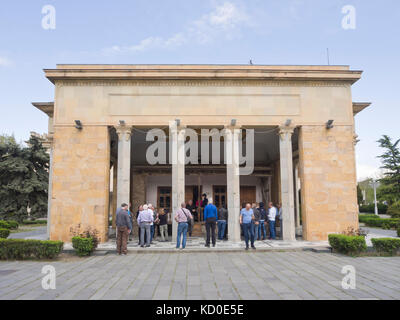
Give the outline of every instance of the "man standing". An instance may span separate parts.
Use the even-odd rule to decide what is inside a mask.
[[[258,210],[259,210],[260,214],[260,218],[259,223],[260,223],[259,232],[258,238],[264,240],[266,239],[266,233],[265,222],[268,218],[267,217],[267,213],[264,207],[264,203],[262,202],[260,202]],[[261,237],[262,234],[262,239]]]
[[[128,206],[126,203],[122,203],[120,208],[117,209],[116,215],[117,237],[117,252],[120,256],[122,254],[126,255],[127,253],[127,243],[129,234],[132,228],[132,226],[128,213]]]
[[[228,212],[225,205],[218,209],[218,223],[217,221],[218,227],[218,238],[219,240],[223,240],[224,239],[225,231],[227,223],[228,216]]]
[[[275,230],[275,220],[277,213],[277,209],[274,207],[272,202],[269,202],[269,206],[268,215],[269,225],[270,235],[269,239],[275,240],[276,239]]]
[[[242,227],[244,235],[246,246],[246,250],[250,249],[249,248],[249,239],[250,237],[251,245],[252,249],[256,249],[254,245],[254,235],[253,231],[252,222],[254,220],[254,216],[252,208],[250,203],[246,203],[245,208],[242,208],[240,214],[240,223]]]
[[[151,213],[153,217],[153,220],[150,227],[150,243],[153,244],[153,240],[155,232],[155,226],[154,222],[156,218],[156,213],[154,211],[154,207],[150,203],[146,206],[148,206],[148,209]]]
[[[145,204],[142,211],[140,211],[138,218],[138,223],[140,226],[140,243],[141,247],[144,247],[145,237],[145,232],[146,234],[146,247],[150,247],[150,241],[151,239],[150,230],[154,219],[152,210],[149,210],[147,205]]]
[[[283,224],[282,213],[282,209],[281,204],[278,204],[277,207],[277,214],[279,218],[280,228],[280,237],[282,241],[283,238]]]
[[[181,235],[182,237],[182,249],[184,249],[186,245],[186,240],[188,228],[188,221],[193,218],[190,212],[185,207],[186,205],[183,201],[181,204],[181,208],[177,210],[176,214],[175,215],[175,220],[178,224],[177,235],[177,241],[176,248],[179,249],[181,240]]]
[[[192,200],[189,200],[187,206],[186,204],[186,209],[189,210],[189,211],[194,218],[197,214],[195,205],[194,205]],[[194,223],[194,219],[192,220],[190,220],[190,222],[188,226],[189,236],[192,236],[193,225]]]
[[[210,198],[207,205],[204,209],[204,218],[206,225],[206,229],[207,237],[205,246],[210,248],[210,235],[212,238],[212,242],[214,248],[216,244],[216,236],[215,232],[216,226],[216,222],[218,218],[217,208],[216,207],[212,202],[212,198]],[[210,234],[211,231],[211,236]]]
[[[253,203],[252,206],[252,208],[254,216],[254,220],[252,225],[253,229],[254,236],[255,240],[259,240],[259,236],[260,224],[259,222],[260,218],[260,213],[257,207],[257,203]]]

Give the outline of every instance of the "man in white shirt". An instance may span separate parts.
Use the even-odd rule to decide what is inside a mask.
[[[272,202],[269,202],[268,207],[269,205],[268,216],[269,225],[270,235],[269,240],[274,240],[276,239],[275,228],[275,220],[277,213],[277,209],[274,207]]]

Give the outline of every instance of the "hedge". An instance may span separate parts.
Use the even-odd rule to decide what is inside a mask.
[[[368,218],[362,218],[358,220],[366,224],[366,226],[382,228],[387,229],[395,229],[399,226],[400,222],[400,219],[388,218],[389,219],[366,217]]]
[[[333,250],[337,252],[345,254],[354,255],[358,254],[366,250],[367,248],[365,237],[361,236],[349,236],[341,234],[328,234],[329,243]]]
[[[0,259],[4,260],[7,259],[13,259],[22,260],[31,258],[42,259],[54,259],[59,255],[63,248],[63,242],[61,241],[26,240],[22,239],[0,239]]]
[[[373,246],[377,252],[392,256],[397,254],[397,252],[400,248],[400,239],[392,238],[372,238],[371,241],[373,245]]]
[[[11,225],[6,221],[2,220],[0,220],[0,228],[7,229],[11,229]]]
[[[0,229],[0,238],[6,239],[9,235],[10,234],[10,230],[9,229],[1,228]]]
[[[360,205],[359,208],[359,212],[374,213],[375,211],[375,206],[374,204],[371,204],[367,205]],[[379,203],[377,204],[378,210],[378,214],[386,214],[388,209],[388,206],[384,204]]]
[[[9,221],[5,221],[10,225],[10,229],[18,229],[19,225],[17,221],[13,220],[7,220]]]
[[[87,256],[91,254],[94,250],[94,246],[93,239],[89,237],[90,238],[86,238],[78,237],[77,236],[72,238],[72,244],[74,249],[75,249],[78,256]]]
[[[47,224],[47,220],[25,220],[21,223],[26,225],[37,224]]]

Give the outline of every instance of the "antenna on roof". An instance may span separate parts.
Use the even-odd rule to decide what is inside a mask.
[[[329,52],[329,48],[327,48],[327,60],[329,66],[330,64],[330,59]]]

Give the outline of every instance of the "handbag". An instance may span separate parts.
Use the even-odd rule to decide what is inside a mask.
[[[182,210],[185,215],[187,219],[187,223],[190,224],[191,224],[191,220],[193,220],[187,216],[189,215],[187,215],[185,210],[188,210],[186,208],[182,208]]]

